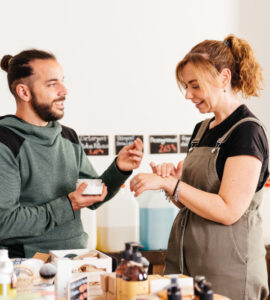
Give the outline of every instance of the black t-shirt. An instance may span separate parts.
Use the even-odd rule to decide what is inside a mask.
[[[262,127],[256,123],[251,121],[247,121],[237,126],[233,131],[225,143],[221,146],[216,165],[217,173],[221,181],[226,160],[229,157],[240,155],[249,155],[257,157],[262,162],[262,166],[259,180],[256,191],[261,190],[269,175],[268,167],[269,159],[268,140]],[[198,146],[199,147],[203,146],[214,147],[218,139],[222,137],[233,125],[240,120],[247,117],[252,117],[256,118],[252,112],[248,109],[246,105],[240,105],[234,112],[218,125],[211,129],[207,128]],[[201,122],[196,125],[190,140],[189,147],[190,147],[192,141],[195,137],[199,129],[202,122]]]

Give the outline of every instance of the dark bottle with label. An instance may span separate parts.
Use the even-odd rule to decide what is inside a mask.
[[[141,264],[142,264],[144,269],[147,274],[148,272],[149,264],[150,264],[148,260],[145,257],[144,258],[139,250],[140,249],[144,248],[143,247],[141,244],[137,243],[132,243],[132,260]]]
[[[199,299],[199,295],[200,295],[203,289],[205,281],[205,276],[201,275],[197,275],[196,277],[195,275],[194,282],[194,290],[195,300],[198,300]]]
[[[180,300],[182,299],[181,295],[181,291],[179,286],[178,283],[178,278],[176,277],[172,277],[171,279],[171,283],[167,289],[167,299],[170,300]]]
[[[133,243],[132,248],[132,252],[131,259],[128,263],[123,275],[122,276],[121,288],[121,293],[122,299],[130,300],[137,295],[146,294],[148,293],[148,288],[147,273],[142,263],[142,256],[138,249],[142,246],[141,245]]]
[[[116,269],[116,277],[122,277],[124,271],[128,262],[131,258],[132,252],[132,242],[129,242],[125,243],[125,250],[123,252],[123,257],[120,262]]]
[[[121,300],[122,299],[121,294],[121,285],[122,277],[127,267],[129,261],[130,261],[132,253],[132,242],[128,242],[130,243],[125,243],[125,249],[123,252],[123,257],[115,272],[116,272],[117,283],[117,300]]]
[[[204,282],[203,288],[200,295],[199,296],[199,300],[213,300],[213,292],[211,288],[211,283],[209,282]]]

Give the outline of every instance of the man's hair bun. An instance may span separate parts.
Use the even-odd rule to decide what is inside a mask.
[[[1,60],[1,69],[2,69],[7,72],[8,72],[8,68],[10,63],[10,60],[14,57],[10,55],[5,55]]]

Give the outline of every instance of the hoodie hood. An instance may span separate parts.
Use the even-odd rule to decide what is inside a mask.
[[[58,135],[61,134],[62,128],[59,122],[55,121],[52,121],[47,124],[47,126],[38,126],[30,124],[21,119],[14,115],[8,115],[0,117],[0,126],[8,128],[24,138],[25,140],[29,140],[32,142],[43,145],[51,146],[54,142]]]

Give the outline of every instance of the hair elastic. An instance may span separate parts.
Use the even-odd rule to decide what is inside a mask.
[[[226,40],[222,42],[224,43],[224,45],[231,49],[232,48],[232,44],[231,41]]]

